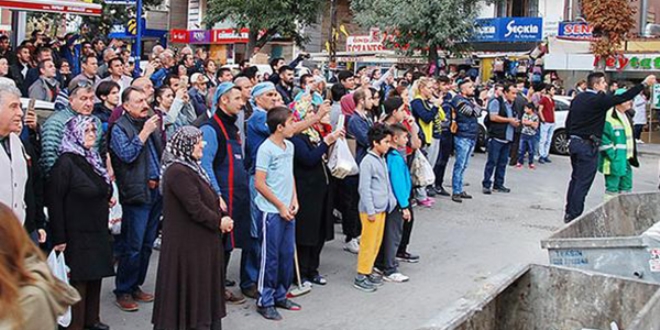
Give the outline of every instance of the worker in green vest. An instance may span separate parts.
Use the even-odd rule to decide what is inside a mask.
[[[633,178],[632,167],[638,167],[639,165],[637,158],[635,141],[633,132],[632,117],[628,112],[632,107],[632,101],[626,101],[608,110],[602,138],[601,146],[599,148],[599,171],[605,175],[605,182],[606,188],[605,201],[619,194],[631,192],[633,184]],[[625,93],[625,89],[620,89],[615,92],[616,95]]]

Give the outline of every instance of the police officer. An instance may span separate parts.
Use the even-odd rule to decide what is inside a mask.
[[[564,220],[567,224],[582,214],[584,209],[584,202],[595,177],[597,171],[599,143],[603,132],[605,122],[606,112],[616,105],[632,99],[647,87],[656,83],[655,75],[650,75],[640,84],[619,95],[612,95],[607,93],[608,85],[604,72],[594,72],[588,75],[586,92],[577,95],[572,102],[566,122],[567,131],[570,138],[569,148],[572,168],[572,173],[567,195],[567,201]]]

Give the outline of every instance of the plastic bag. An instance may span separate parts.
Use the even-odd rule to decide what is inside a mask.
[[[119,235],[121,231],[121,222],[123,213],[122,208],[118,201],[119,199],[118,192],[118,188],[115,182],[113,182],[113,193],[112,198],[116,201],[115,205],[111,207],[109,211],[109,215],[108,228],[112,235]]]
[[[425,187],[431,185],[435,183],[435,175],[431,166],[428,160],[420,150],[416,150],[414,156],[411,166],[411,172],[412,182],[415,187]]]
[[[342,179],[347,176],[356,175],[359,173],[359,168],[351,152],[345,139],[338,139],[335,143],[330,153],[329,160],[327,165],[330,170],[332,175],[337,178]]]
[[[47,262],[54,276],[61,281],[69,285],[69,281],[68,277],[69,269],[65,261],[64,253],[57,254],[55,250],[52,250],[48,257]],[[69,306],[66,311],[63,315],[58,317],[58,324],[63,327],[67,327],[70,325],[72,317],[71,314],[71,307]]]

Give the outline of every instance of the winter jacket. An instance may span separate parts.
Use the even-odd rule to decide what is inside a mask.
[[[605,175],[624,176],[630,170],[630,166],[638,167],[639,165],[637,158],[635,141],[633,136],[632,121],[626,114],[622,114],[613,108],[607,111],[606,120],[604,127],[600,149],[598,170]]]

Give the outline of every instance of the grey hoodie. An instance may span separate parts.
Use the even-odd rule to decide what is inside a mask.
[[[395,209],[397,202],[392,190],[389,178],[388,170],[386,162],[384,158],[379,156],[370,149],[367,154],[360,163],[359,182],[358,190],[360,198],[359,205],[359,212],[369,215],[373,215],[384,212],[390,213]]]

